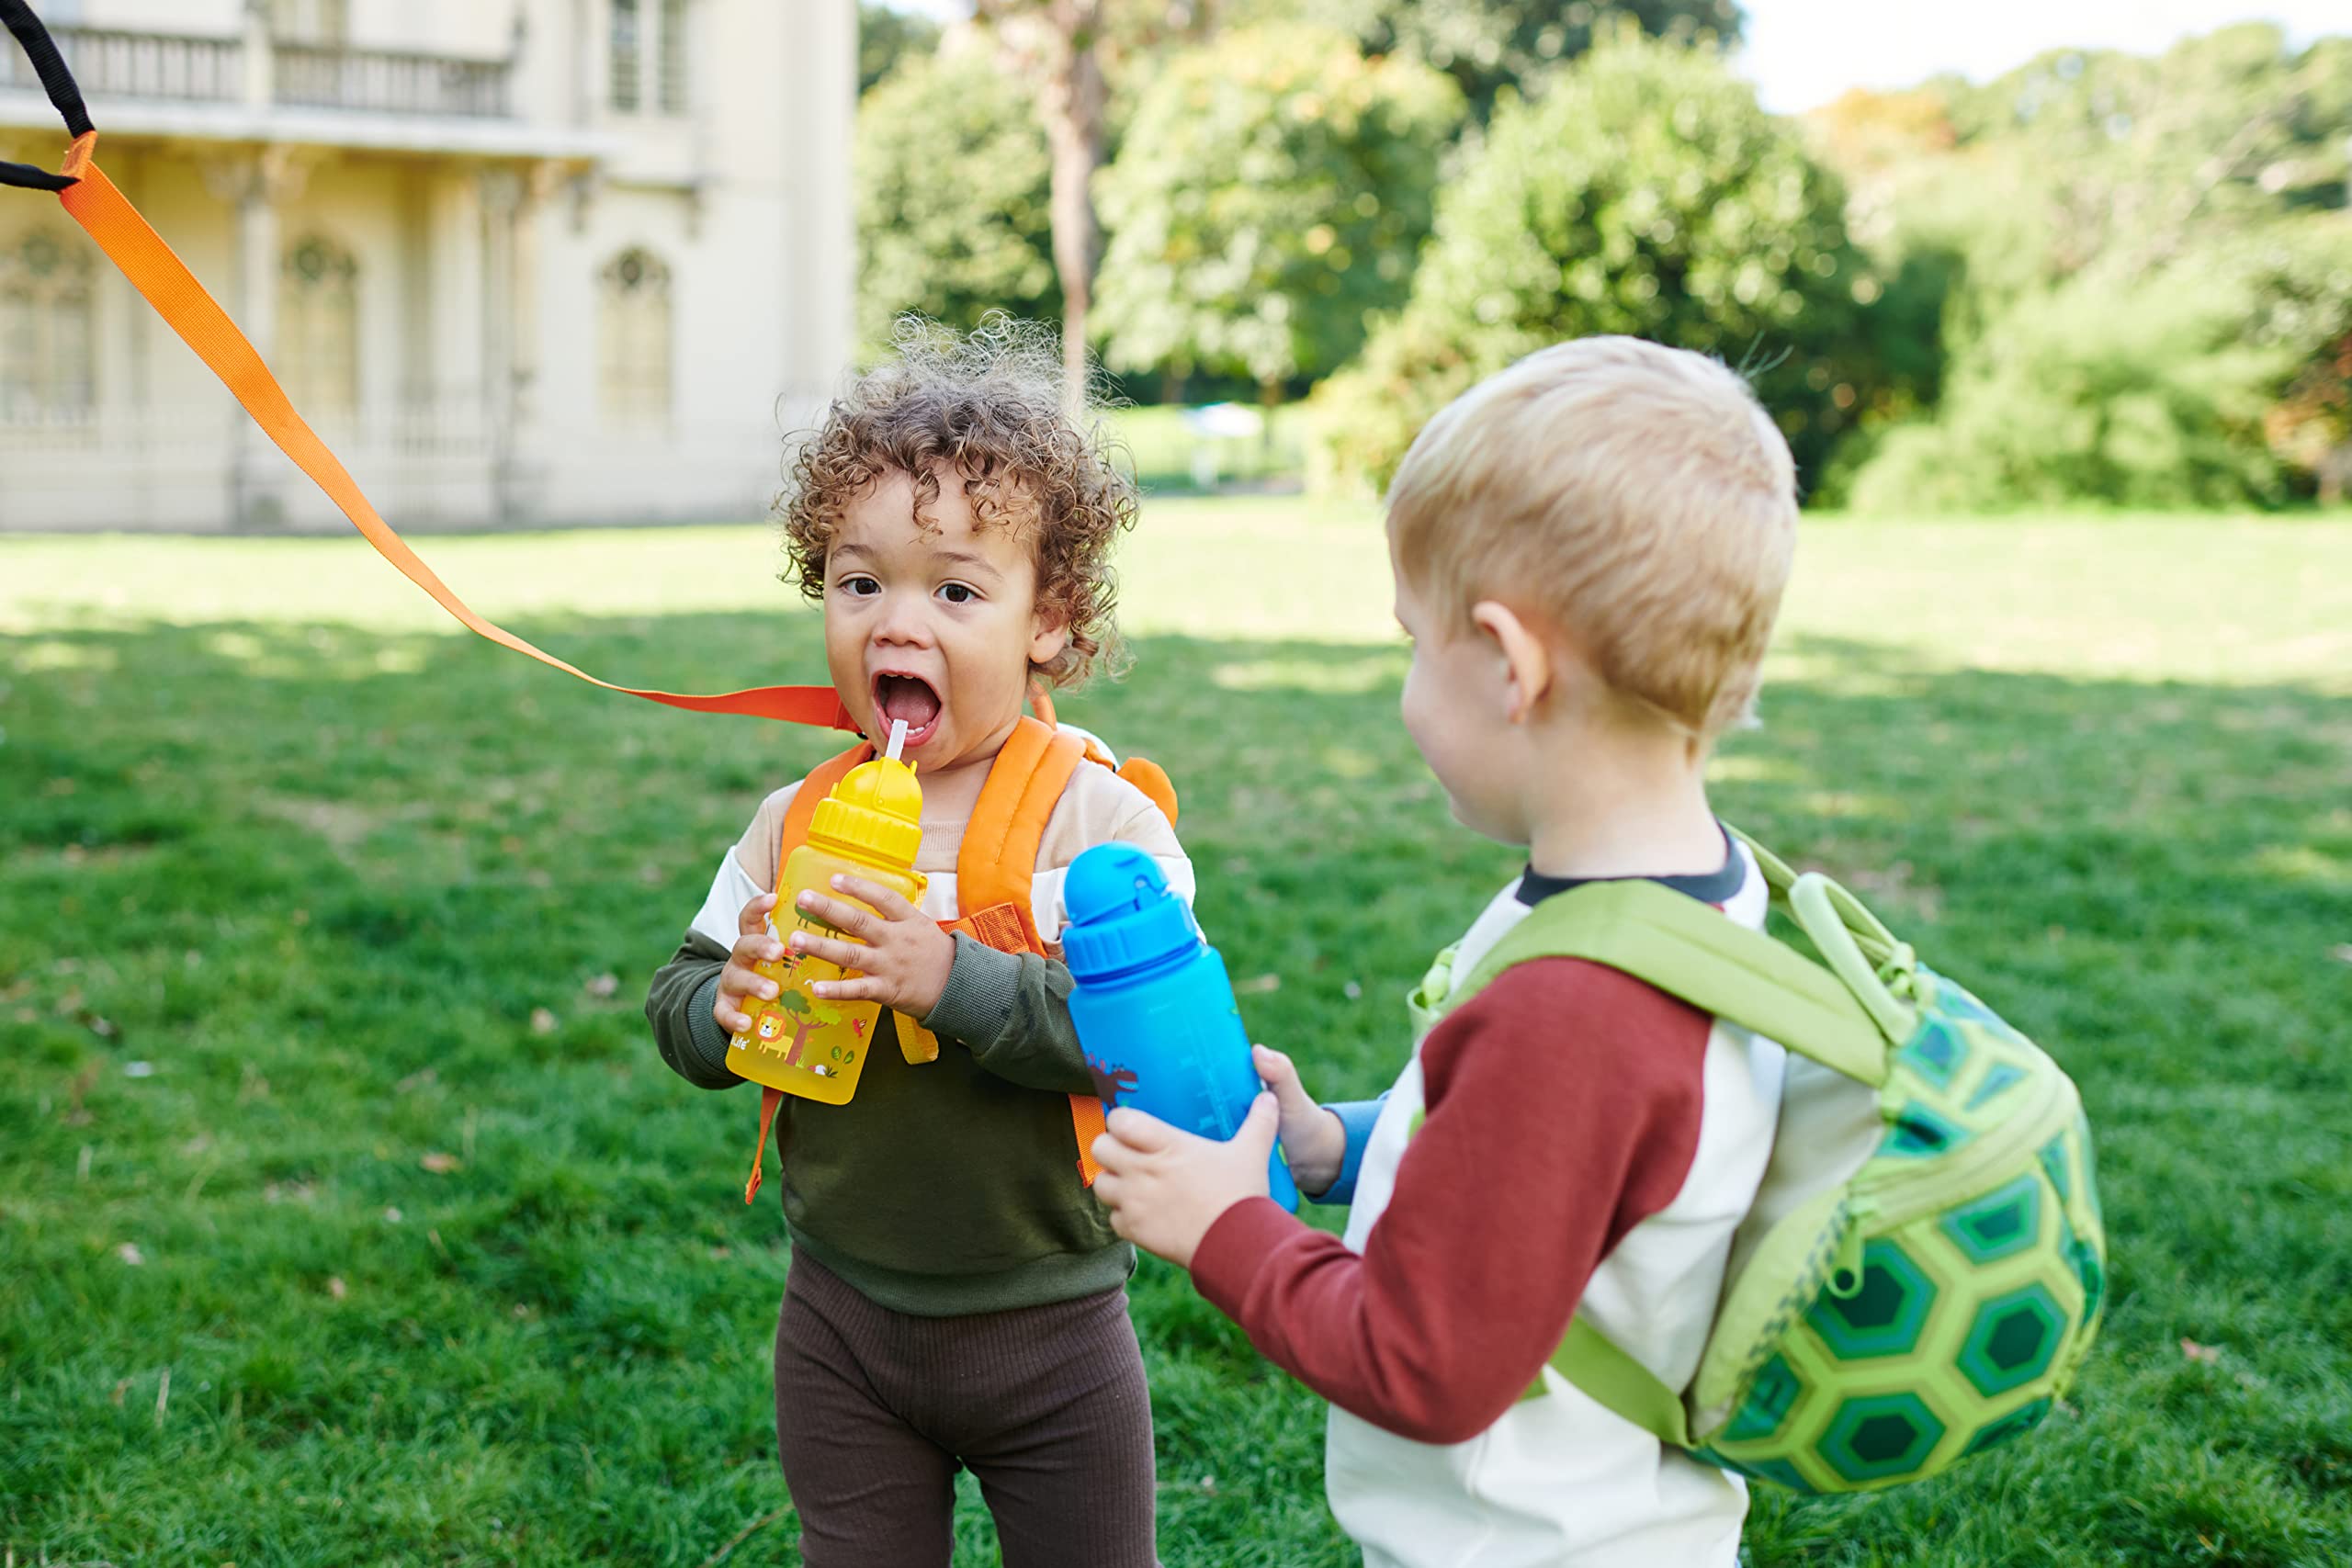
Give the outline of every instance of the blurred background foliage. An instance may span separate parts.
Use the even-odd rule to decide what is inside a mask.
[[[1312,415],[1277,475],[1353,492],[1377,489],[1427,414],[1476,378],[1557,337],[1623,331],[1716,354],[1749,373],[1799,456],[1811,501],[1868,512],[1981,511],[2069,504],[2290,507],[2352,494],[2352,35],[2294,47],[2278,28],[2252,22],[2187,39],[2160,56],[2058,51],[1982,85],[1943,77],[1899,92],[1852,92],[1802,117],[1769,115],[1722,58],[1744,22],[1731,0],[1566,5],[1495,0],[1101,0],[1102,62],[1102,164],[1091,179],[1102,244],[1085,333],[1136,403],[1306,400]],[[997,26],[934,23],[867,6],[860,130],[862,329],[871,345],[908,310],[967,326],[989,307],[1059,315],[1045,109]]]

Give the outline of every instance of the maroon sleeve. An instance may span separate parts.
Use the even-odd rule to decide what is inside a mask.
[[[1464,1441],[1493,1424],[1527,1388],[1557,1345],[1596,1266],[1632,1227],[1673,1201],[1695,1156],[1702,1114],[1703,1066],[1711,1019],[1623,973],[1577,960],[1547,958],[1512,967],[1439,1025],[1422,1046],[1427,1116],[1401,1160],[1391,1201],[1370,1231],[1361,1256],[1261,1199],[1230,1207],[1204,1237],[1191,1267],[1202,1295],[1241,1325],[1262,1353],[1334,1404],[1399,1436],[1433,1444]]]

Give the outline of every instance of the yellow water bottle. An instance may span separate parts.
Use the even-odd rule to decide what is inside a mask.
[[[899,760],[907,725],[895,721],[888,753],[853,768],[816,808],[806,840],[787,856],[769,928],[783,942],[795,929],[849,942],[855,940],[798,908],[799,894],[811,890],[837,898],[831,878],[844,874],[882,885],[920,904],[927,880],[914,866],[921,840],[922,792],[912,766]],[[876,1002],[831,1000],[814,994],[814,985],[856,976],[824,959],[788,950],[784,958],[755,965],[756,972],[779,985],[777,998],[745,998],[743,1009],[751,1026],[729,1040],[729,1065],[738,1075],[792,1095],[838,1106],[852,1099],[879,1020]],[[911,1063],[935,1059],[937,1041],[901,1014],[897,1024],[902,1052]]]

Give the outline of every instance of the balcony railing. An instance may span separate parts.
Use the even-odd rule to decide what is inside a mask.
[[[275,49],[275,82],[277,101],[292,106],[396,114],[497,118],[508,115],[509,64],[429,55],[356,51],[332,47],[279,44]]]
[[[61,53],[87,99],[142,98],[181,101],[236,101],[244,95],[244,66],[240,40],[62,26],[51,29]],[[18,49],[6,49],[0,85],[39,91],[40,85],[28,59]]]
[[[280,42],[264,45],[235,38],[210,38],[59,25],[51,31],[86,97],[102,105],[107,99],[249,103],[380,114],[492,118],[511,116],[512,62]],[[16,49],[0,49],[0,87],[40,91],[40,83],[28,61]]]

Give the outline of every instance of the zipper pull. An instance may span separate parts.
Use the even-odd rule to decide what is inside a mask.
[[[1850,1200],[1845,1211],[1846,1225],[1825,1287],[1827,1293],[1838,1300],[1851,1300],[1861,1292],[1864,1276],[1864,1239],[1862,1234],[1863,1222],[1874,1206],[1864,1200]]]

